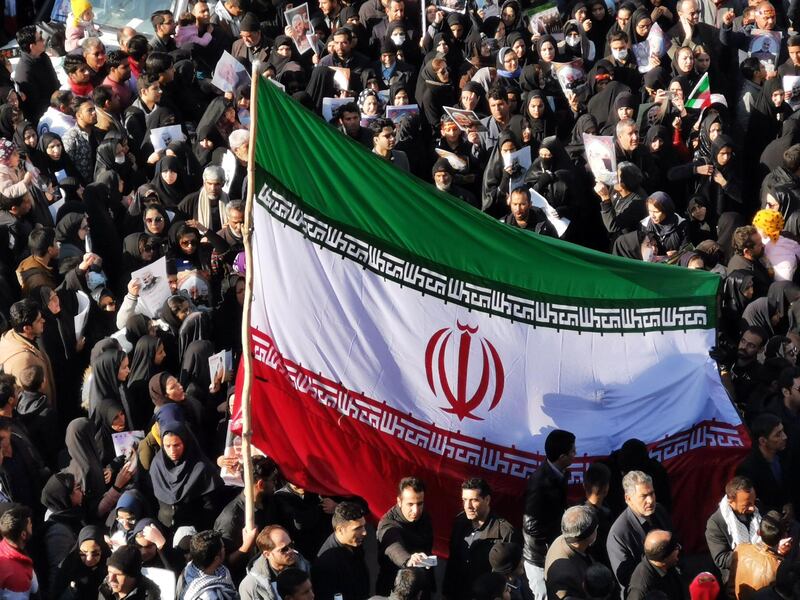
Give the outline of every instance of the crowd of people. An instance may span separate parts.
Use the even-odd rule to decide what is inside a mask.
[[[445,597],[449,600],[731,598],[738,600],[800,598],[796,471],[800,456],[800,244],[800,44],[798,3],[763,0],[565,0],[533,8],[516,0],[420,5],[417,0],[313,0],[305,13],[284,0],[195,0],[184,15],[159,9],[145,26],[120,28],[115,49],[105,48],[89,0],[72,0],[66,29],[38,27],[19,15],[17,64],[0,55],[0,578],[1,598],[156,600],[176,588],[177,599],[355,600]],[[751,433],[752,449],[724,490],[707,490],[720,503],[706,529],[708,570],[691,579],[681,572],[681,533],[672,527],[670,480],[635,435],[610,457],[588,467],[582,502],[568,506],[566,472],[576,453],[574,435],[557,429],[547,437],[543,465],[528,479],[520,514],[495,515],[487,482],[471,477],[460,488],[463,511],[454,517],[444,580],[437,585],[433,527],[425,506],[425,482],[411,476],[398,483],[395,507],[368,507],[359,497],[326,498],[286,480],[270,457],[256,456],[253,476],[256,527],[246,527],[240,460],[230,429],[232,379],[243,349],[240,337],[246,268],[242,244],[251,114],[249,85],[220,76],[227,54],[274,83],[359,145],[503,223],[631,259],[710,271],[721,277],[719,343],[712,351],[725,386]],[[376,527],[378,573],[373,587],[364,551],[369,513],[384,513]],[[603,175],[586,151],[585,136],[601,136]]]

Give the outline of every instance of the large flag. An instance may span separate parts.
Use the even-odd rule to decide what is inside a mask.
[[[630,437],[642,439],[671,472],[677,525],[684,527],[684,540],[702,538],[703,524],[721,497],[727,477],[749,443],[707,352],[715,340],[717,274],[622,259],[509,227],[396,168],[333,129],[269,83],[259,79],[255,112],[257,126],[254,219],[254,294],[251,323],[255,375],[251,400],[255,444],[278,461],[290,481],[329,494],[359,494],[377,517],[394,504],[398,479],[415,474],[427,482],[426,507],[433,515],[439,550],[460,507],[460,483],[469,476],[485,477],[494,488],[493,507],[515,523],[520,521],[525,480],[542,462],[544,439],[554,427],[576,433],[578,460],[570,469],[570,482],[578,488],[588,464],[620,447]]]

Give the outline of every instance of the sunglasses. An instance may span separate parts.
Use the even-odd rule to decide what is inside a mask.
[[[143,246],[143,251],[153,251],[155,248],[155,246],[151,244],[147,244]]]
[[[179,242],[180,246],[185,247],[196,246],[200,242],[196,239],[191,239],[189,240],[180,240]]]
[[[279,549],[276,549],[277,552],[283,554],[289,554],[293,552],[295,547],[295,545],[293,541],[285,546]]]

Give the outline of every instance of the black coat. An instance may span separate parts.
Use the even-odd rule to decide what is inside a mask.
[[[489,553],[494,544],[499,541],[505,542],[516,541],[514,528],[508,521],[491,513],[483,526],[479,530],[474,529],[471,522],[462,511],[455,518],[451,532],[449,554],[443,587],[443,595],[448,598],[466,598],[470,595],[473,582],[481,575],[491,571],[489,560]]]
[[[315,597],[321,600],[333,600],[335,594],[341,594],[344,600],[365,600],[370,597],[369,588],[369,575],[365,561],[363,547],[354,548],[340,544],[333,532],[322,546],[312,568],[311,576]]]
[[[549,545],[561,534],[560,522],[567,505],[567,481],[565,476],[559,477],[550,463],[546,459],[527,481],[523,519],[524,557],[526,561],[543,568]]]
[[[787,463],[782,463],[782,481],[777,481],[770,466],[758,448],[754,448],[736,469],[736,475],[744,476],[752,481],[756,492],[761,513],[765,514],[771,510],[782,511],[784,504],[792,501],[789,482],[791,472]]]
[[[643,555],[646,532],[638,518],[629,507],[614,521],[608,536],[607,547],[611,567],[618,581],[622,586],[627,587],[635,570]],[[671,520],[667,512],[661,505],[657,505],[655,512],[651,518],[649,530],[658,529],[673,531]]]
[[[627,591],[627,600],[643,600],[652,591],[663,591],[670,600],[679,600],[683,598],[688,598],[688,591],[682,582],[680,574],[676,568],[668,569],[663,577],[648,560],[643,557],[632,574],[630,584]]]
[[[404,566],[412,554],[420,552],[431,555],[433,546],[433,529],[430,515],[425,511],[417,521],[410,522],[403,516],[401,510],[395,505],[382,516],[377,528],[379,570],[376,586],[376,593],[386,595],[390,593],[398,570]],[[432,590],[435,584],[433,578],[433,570],[425,570],[426,574],[430,575],[428,589]]]
[[[20,105],[26,120],[36,124],[49,107],[51,94],[60,88],[60,84],[52,63],[48,55],[44,54],[35,59],[28,53],[22,52],[15,70],[15,79],[20,91],[25,96],[25,100],[20,99]]]
[[[709,518],[707,522],[705,535],[707,544],[711,557],[720,573],[723,587],[727,583],[730,573],[730,569],[733,553],[732,545],[733,539],[730,534],[726,523],[719,509],[717,509]]]

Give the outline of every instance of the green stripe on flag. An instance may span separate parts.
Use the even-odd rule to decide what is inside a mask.
[[[670,307],[703,305],[708,309],[708,326],[714,326],[719,277],[715,274],[665,265],[646,264],[589,250],[570,243],[534,235],[503,224],[434,187],[394,167],[330,127],[271,83],[258,79],[256,162],[258,166],[256,194],[261,192],[264,182],[292,199],[302,210],[373,246],[410,262],[456,278],[531,298],[543,298],[573,306]],[[599,200],[590,198],[589,203],[599,208]]]

